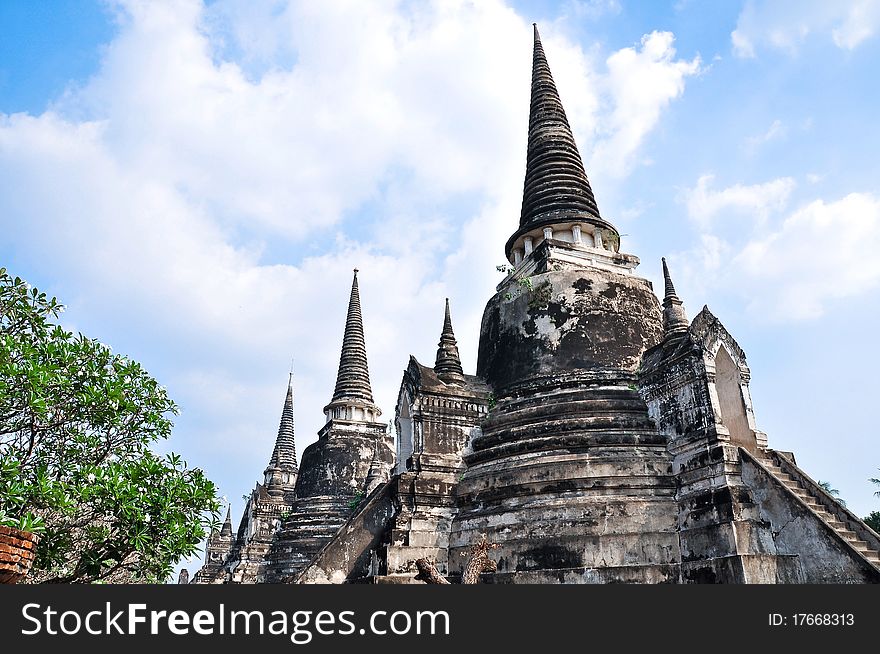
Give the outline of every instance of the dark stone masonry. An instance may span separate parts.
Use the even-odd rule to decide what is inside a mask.
[[[749,389],[750,374],[742,348],[706,306],[689,322],[664,259],[664,297],[659,301],[649,281],[634,274],[640,260],[620,250],[620,232],[601,216],[535,27],[526,173],[520,223],[505,245],[509,272],[485,307],[481,328],[476,376],[463,372],[447,299],[435,364],[431,368],[411,357],[403,375],[394,416],[396,443],[389,434],[371,392],[357,275],[353,279],[336,384],[318,440],[307,448],[298,467],[293,434],[293,385],[289,383],[277,439],[262,482],[251,493],[235,536],[229,519],[208,540],[205,563],[189,583],[415,583],[415,560],[426,556],[451,580],[459,578],[471,547],[486,535],[498,570],[482,577],[488,583],[880,583],[880,537],[797,466],[794,454],[769,449],[766,435],[757,429]]]

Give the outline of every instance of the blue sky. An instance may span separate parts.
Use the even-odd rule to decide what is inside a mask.
[[[296,427],[299,452],[314,440],[333,387],[352,267],[359,267],[367,344],[376,399],[390,420],[407,355],[431,361],[448,295],[466,369],[473,372],[481,311],[497,282],[504,242],[517,224],[524,168],[532,21],[538,21],[547,54],[602,212],[624,233],[622,248],[642,258],[640,273],[658,284],[660,256],[666,256],[690,316],[707,303],[748,353],[757,422],[774,448],[794,451],[803,469],[835,486],[858,514],[880,509],[867,478],[878,475],[880,448],[874,416],[880,271],[880,127],[876,61],[880,60],[880,2],[617,2],[281,2],[7,2],[0,4],[0,263],[67,303],[66,323],[141,361],[183,407],[169,447],[208,471],[238,512],[272,451],[291,358],[296,360]]]

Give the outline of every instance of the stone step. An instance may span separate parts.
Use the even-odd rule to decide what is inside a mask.
[[[346,510],[331,510],[311,511],[296,512],[289,514],[288,519],[297,520],[310,519],[320,519],[329,517],[344,516],[348,516],[350,512],[346,507]]]
[[[299,529],[328,529],[337,528],[346,522],[345,520],[337,520],[325,519],[323,520],[313,520],[287,523],[281,528],[294,530]]]
[[[288,533],[295,533],[311,531],[321,532],[324,531],[335,531],[345,523],[341,521],[339,522],[317,522],[293,524],[288,525],[282,529],[282,532]]]
[[[415,563],[417,559],[425,557],[436,562],[438,570],[442,573],[446,572],[448,556],[446,548],[406,546],[392,546],[387,547],[386,556],[386,561],[389,574],[400,574],[406,572],[416,572]]]
[[[306,531],[308,532],[285,533],[281,534],[277,541],[279,544],[290,543],[301,543],[313,541],[323,541],[332,536],[336,532],[326,531]]]
[[[860,539],[855,531],[849,528],[849,524],[842,521],[833,513],[826,509],[824,503],[820,502],[812,492],[801,485],[798,481],[769,459],[760,459],[766,468],[784,485],[788,488],[824,521],[827,525],[833,529],[857,551],[872,564],[880,567],[880,552],[872,549],[867,542]]]
[[[404,574],[392,574],[372,577],[371,582],[375,584],[411,585],[424,585],[424,582],[416,577],[415,573],[408,573]]]

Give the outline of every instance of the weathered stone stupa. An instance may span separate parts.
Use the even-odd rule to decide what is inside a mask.
[[[296,498],[267,555],[264,571],[257,581],[270,583],[286,580],[300,571],[335,534],[361,502],[366,494],[368,484],[384,483],[388,479],[393,463],[393,443],[387,432],[387,424],[380,421],[381,411],[374,403],[368,367],[356,268],[351,290],[336,384],[330,403],[324,407],[326,422],[318,434],[318,440],[305,449],[294,493]]]
[[[750,373],[743,350],[707,307],[690,322],[663,259],[664,295],[661,305],[649,281],[635,274],[639,258],[621,251],[620,234],[600,213],[535,26],[526,172],[519,225],[505,244],[509,272],[487,304],[482,318],[476,376],[463,373],[448,300],[434,367],[427,367],[411,356],[401,383],[395,414],[397,441],[393,452],[370,389],[356,276],[353,284],[337,382],[318,441],[306,449],[292,494],[290,484],[297,472],[275,454],[230,547],[231,526],[210,539],[206,563],[193,581],[287,581],[299,583],[413,583],[416,558],[432,559],[440,573],[456,580],[470,548],[484,536],[496,546],[497,571],[483,578],[494,583],[880,583],[880,537],[798,467],[793,454],[769,449],[766,435],[757,429],[749,389]],[[285,514],[269,537],[255,540],[249,516],[272,516],[276,506]],[[246,558],[254,574],[235,576]]]
[[[665,439],[657,433],[636,385],[640,355],[661,336],[661,314],[649,281],[633,275],[638,258],[620,252],[617,228],[601,217],[536,30],[526,173],[520,227],[507,242],[506,253],[513,268],[483,312],[477,373],[494,389],[497,403],[465,459],[468,469],[457,491],[460,507],[452,531],[453,553],[466,550],[483,533],[500,546],[498,575],[516,575],[530,581],[667,581],[678,573],[676,487]]]

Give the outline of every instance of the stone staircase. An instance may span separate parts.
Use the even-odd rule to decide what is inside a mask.
[[[756,458],[784,485],[815,513],[824,523],[834,531],[866,560],[876,567],[880,568],[880,548],[875,537],[872,544],[862,538],[871,538],[870,529],[829,495],[817,484],[810,479],[783,455],[770,449],[756,454]]]
[[[266,583],[282,583],[293,577],[309,564],[315,556],[334,536],[351,515],[353,497],[318,496],[297,499],[272,544],[265,561],[261,582]]]

